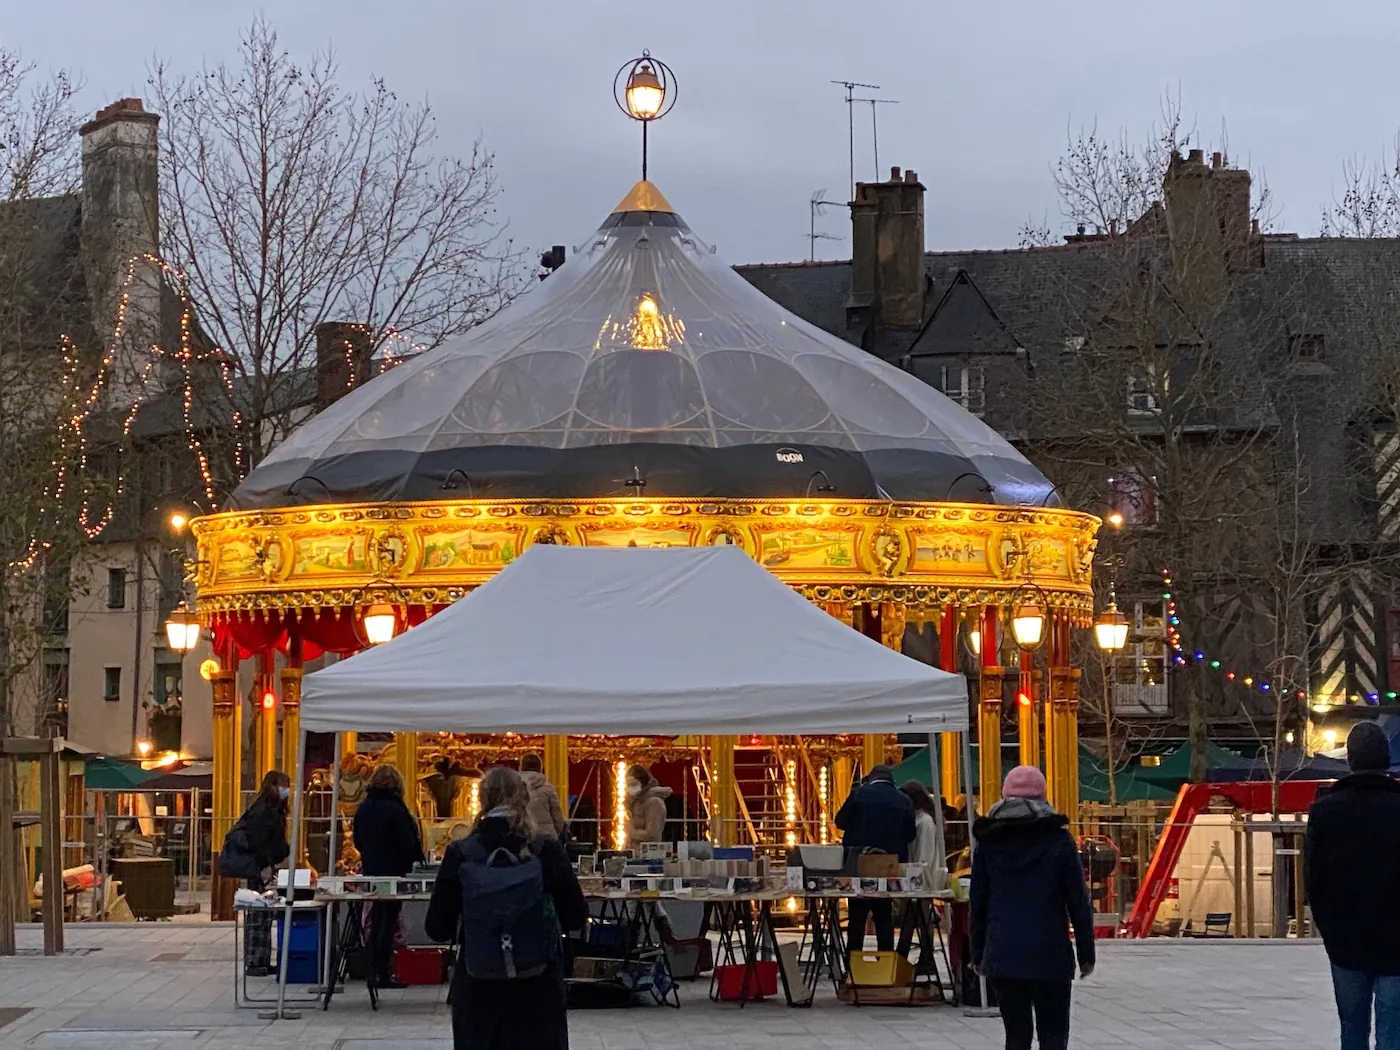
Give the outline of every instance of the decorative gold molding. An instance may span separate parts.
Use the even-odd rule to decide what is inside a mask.
[[[390,584],[408,604],[447,605],[490,578],[534,542],[567,545],[736,545],[806,596],[818,602],[893,602],[914,611],[953,606],[1006,605],[1027,576],[1044,591],[1050,604],[1083,624],[1092,613],[1091,566],[1100,519],[1088,514],[1057,509],[845,500],[471,500],[312,506],[250,512],[234,511],[198,518],[191,524],[197,547],[195,579],[199,613],[204,617],[238,611],[309,610],[357,605],[367,587]]]

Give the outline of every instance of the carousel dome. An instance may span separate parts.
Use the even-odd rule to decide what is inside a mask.
[[[578,498],[601,497],[778,498],[822,493],[825,498],[1040,503],[1053,489],[1049,482],[997,432],[922,381],[795,317],[754,288],[694,235],[652,183],[638,183],[573,258],[511,306],[463,336],[377,377],[308,421],[252,471],[234,495],[242,509],[331,502],[383,502],[462,498]]]

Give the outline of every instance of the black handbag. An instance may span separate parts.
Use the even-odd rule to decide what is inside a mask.
[[[262,869],[248,839],[247,833],[240,823],[235,825],[228,833],[218,859],[219,874],[224,877],[248,880],[257,878],[261,875]]]

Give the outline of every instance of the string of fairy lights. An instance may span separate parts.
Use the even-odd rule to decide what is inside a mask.
[[[119,290],[113,327],[92,380],[84,384],[81,357],[69,335],[60,336],[62,403],[69,408],[58,421],[56,449],[51,461],[52,479],[43,487],[39,529],[28,541],[23,554],[7,563],[10,573],[28,573],[53,546],[47,537],[53,511],[72,483],[72,475],[89,469],[89,439],[85,428],[96,414],[110,407],[108,398],[113,370],[130,323],[134,284],[140,271],[151,270],[160,287],[174,286],[179,298],[179,346],[172,352],[156,342],[151,343],[134,384],[134,396],[121,412],[121,445],[117,451],[124,454],[140,409],[165,390],[151,387],[161,359],[175,361],[182,383],[181,399],[182,423],[186,444],[196,461],[207,506],[216,509],[218,491],[211,456],[202,438],[193,406],[200,368],[212,369],[230,408],[230,425],[235,438],[233,453],[234,468],[240,479],[250,467],[242,437],[244,416],[235,399],[235,361],[218,345],[202,350],[196,346],[194,304],[185,273],[152,254],[142,253],[129,258]],[[100,512],[84,498],[78,509],[78,525],[86,539],[95,541],[112,522],[126,487],[126,472],[118,466],[108,498]],[[426,345],[391,327],[381,334],[376,359],[380,374],[428,349]],[[347,390],[361,381],[350,341],[346,342]]]
[[[1171,571],[1164,567],[1160,572],[1163,584],[1162,598],[1166,609],[1166,635],[1172,663],[1179,667],[1195,664],[1207,666],[1212,670],[1220,672],[1226,682],[1232,683],[1267,694],[1277,691],[1275,684],[1264,675],[1242,674],[1235,669],[1223,665],[1222,661],[1199,649],[1187,650],[1182,643],[1180,611],[1175,599]],[[1367,694],[1366,699],[1371,703],[1378,703],[1382,697],[1393,702],[1397,697],[1397,691],[1388,691],[1384,693],[1374,692]],[[1306,700],[1308,696],[1307,690],[1296,690],[1296,699]]]

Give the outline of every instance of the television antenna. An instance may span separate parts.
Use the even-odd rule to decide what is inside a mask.
[[[825,200],[826,189],[820,189],[813,192],[809,200],[809,261],[815,261],[815,248],[817,240],[828,240],[837,241],[842,239],[840,236],[818,231],[815,226],[818,216],[824,214],[824,209],[841,206],[835,203]]]
[[[883,170],[880,165],[878,150],[878,135],[877,106],[881,104],[898,104],[898,100],[871,98],[854,98],[850,100],[852,104],[857,102],[870,104],[871,109],[873,154],[875,174],[875,180],[879,182]]]
[[[845,88],[845,101],[848,111],[848,144],[850,199],[854,199],[855,189],[854,166],[854,105],[857,100],[854,94],[855,88],[862,88],[873,91],[880,91],[880,85],[842,80],[834,80],[830,82]]]

